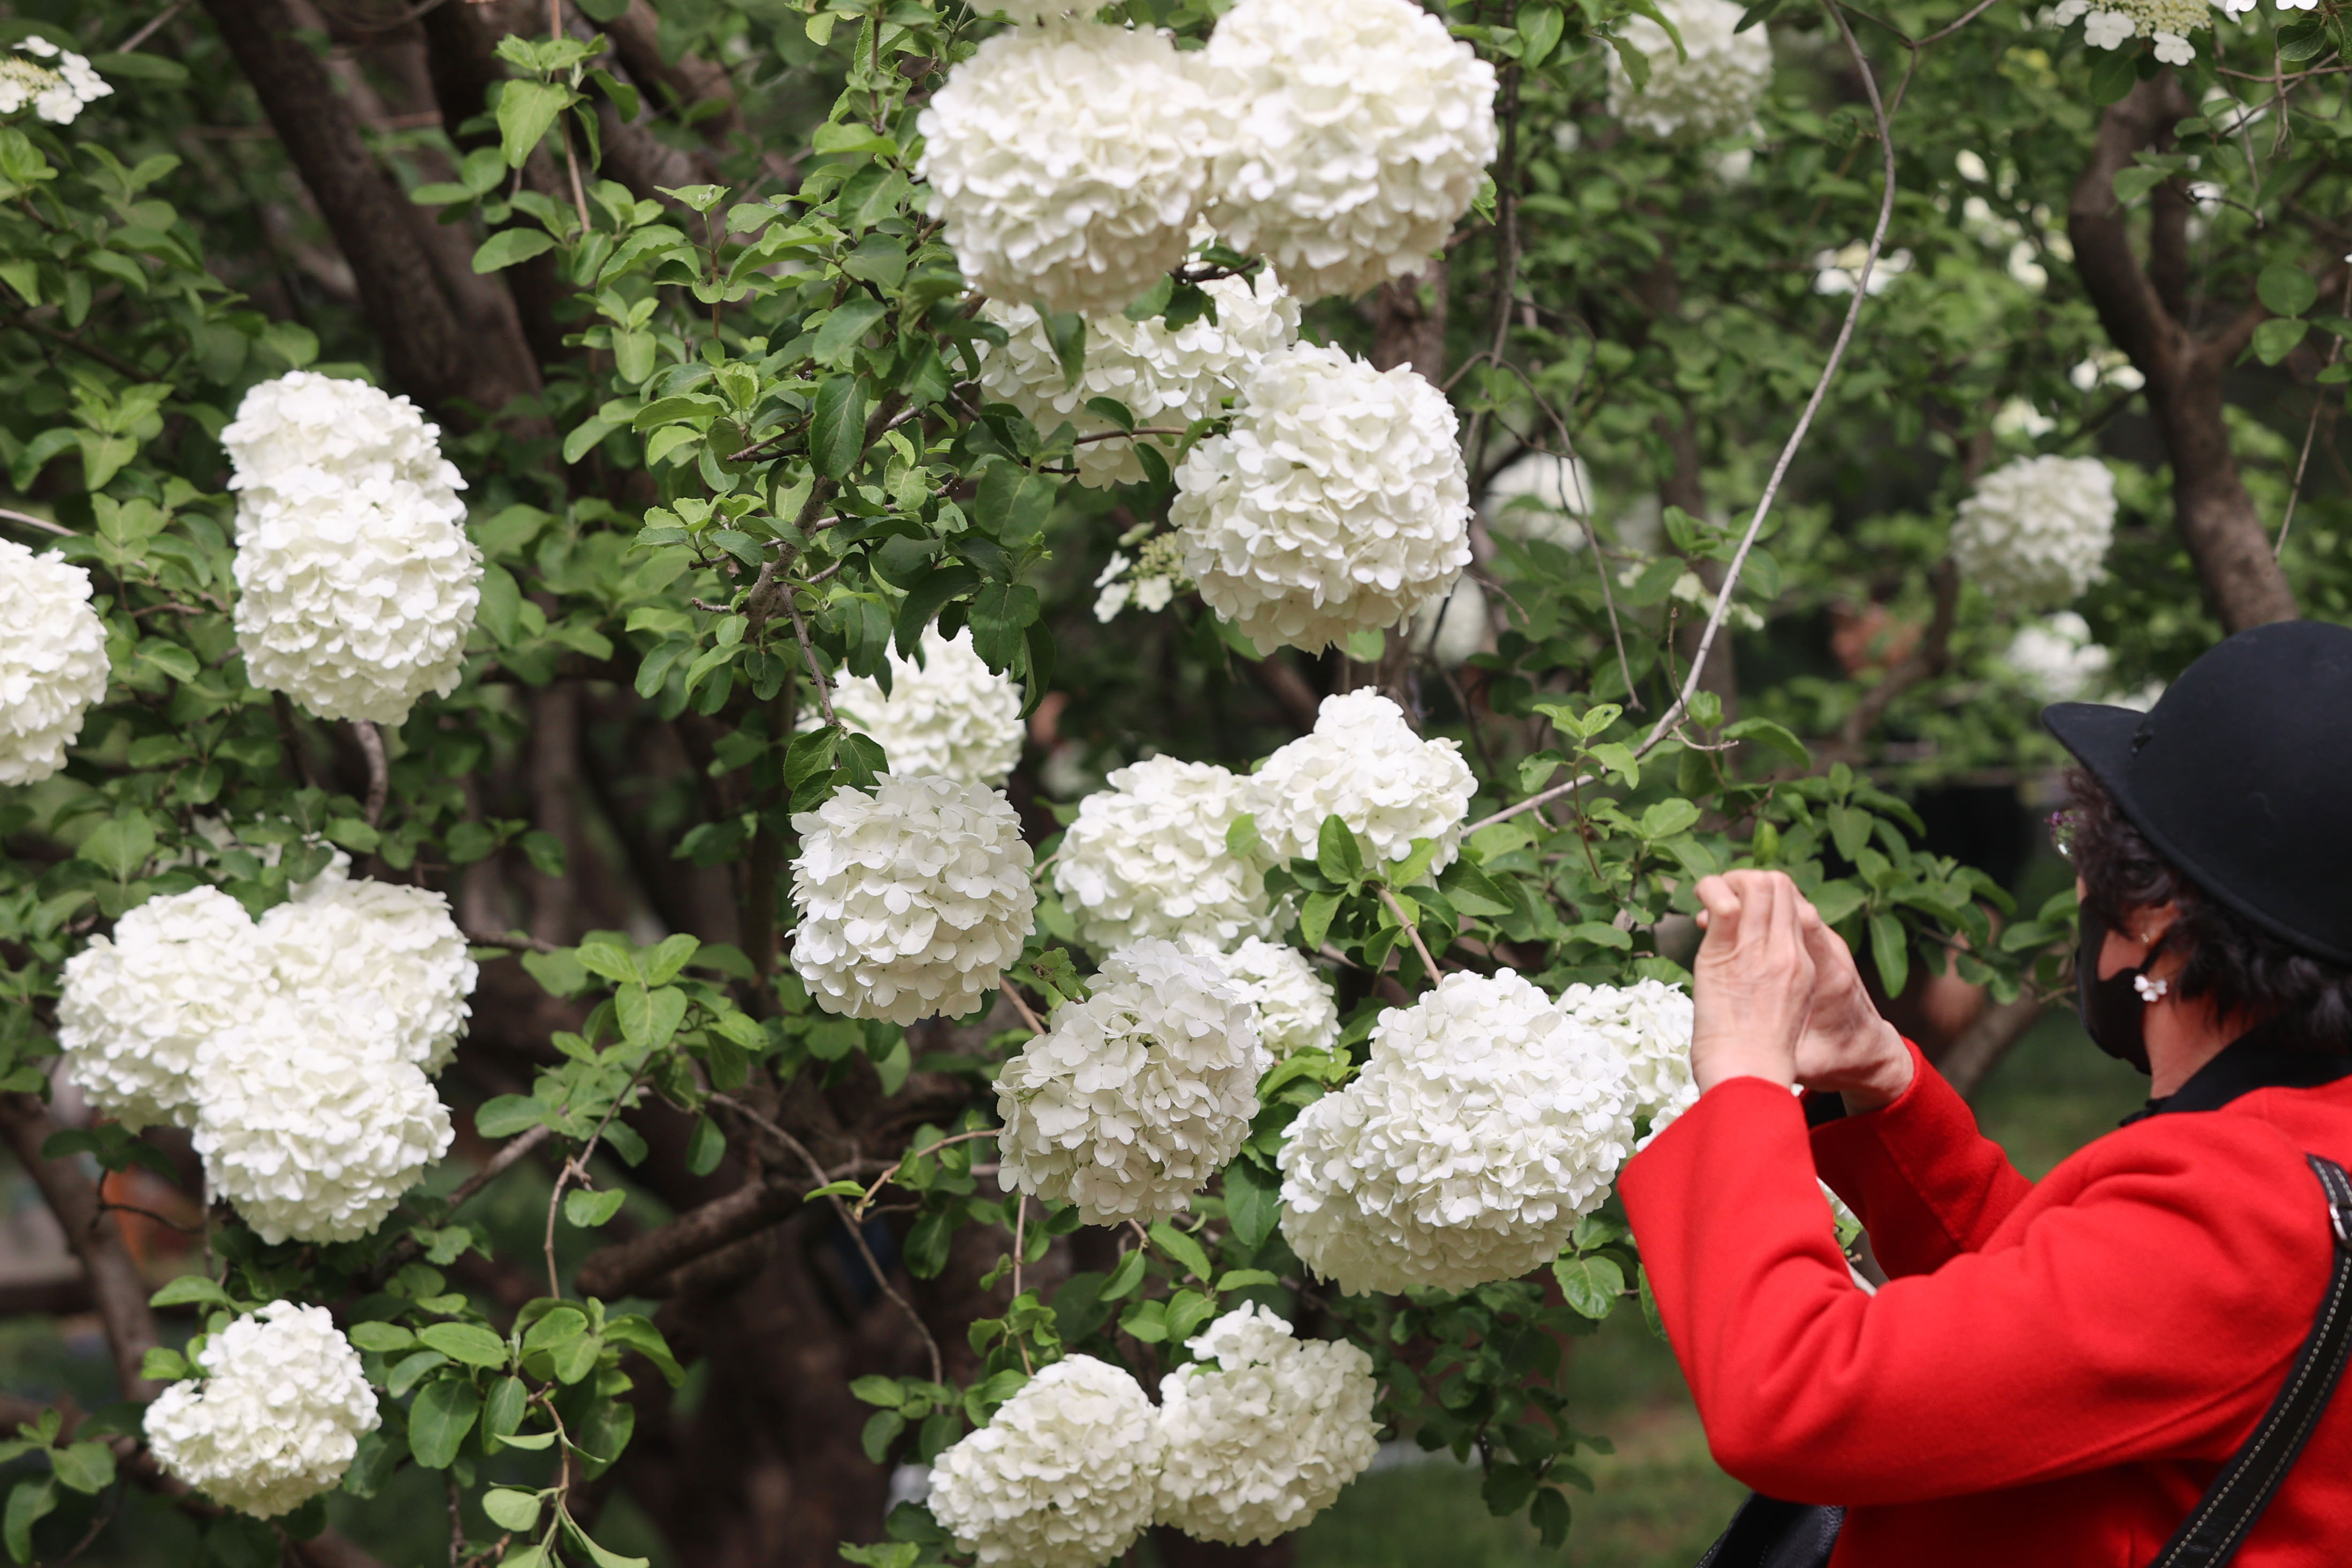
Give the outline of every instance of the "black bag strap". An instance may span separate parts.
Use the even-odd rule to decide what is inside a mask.
[[[2305,1155],[2326,1196],[2335,1239],[2333,1271],[2314,1325],[2285,1383],[2254,1432],[2233,1457],[2149,1568],[2216,1568],[2231,1561],[2288,1475],[2340,1379],[2352,1348],[2352,1181],[2342,1167],[2320,1155]]]

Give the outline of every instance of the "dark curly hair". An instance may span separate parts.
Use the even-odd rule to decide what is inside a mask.
[[[2305,955],[2205,894],[2147,841],[2094,777],[2077,766],[2067,773],[2073,830],[2070,857],[2087,891],[2086,903],[2114,925],[2121,925],[2131,910],[2175,904],[2180,914],[2157,948],[2179,952],[2186,960],[2178,985],[2184,998],[2210,998],[2220,1016],[2254,1021],[2281,1019],[2301,1042],[2352,1049],[2352,970]]]

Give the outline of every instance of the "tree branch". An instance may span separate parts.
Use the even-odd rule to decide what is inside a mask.
[[[410,204],[370,153],[351,109],[336,92],[326,68],[299,39],[283,0],[203,0],[203,5],[254,90],[353,273],[364,314],[383,351],[390,380],[436,411],[461,400],[490,411],[530,391],[492,370],[436,280],[431,260],[410,225]]]
[[[575,1279],[581,1294],[608,1300],[638,1293],[666,1272],[769,1227],[794,1212],[815,1184],[771,1175],[756,1178],[721,1197],[684,1213],[640,1237],[598,1250],[583,1261]]]
[[[81,1266],[108,1340],[119,1382],[126,1398],[143,1401],[159,1393],[162,1385],[140,1375],[145,1353],[161,1343],[153,1313],[148,1305],[149,1291],[115,1225],[105,1218],[98,1186],[69,1160],[48,1160],[40,1152],[51,1136],[63,1130],[37,1098],[21,1094],[0,1095],[0,1130],[50,1207]]]

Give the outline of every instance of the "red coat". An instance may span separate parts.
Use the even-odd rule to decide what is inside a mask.
[[[1718,1464],[1767,1495],[1850,1507],[1832,1568],[2143,1568],[2269,1406],[2306,1336],[2333,1264],[2328,1212],[2305,1150],[2352,1166],[2352,1078],[2316,1089],[2260,1088],[2211,1111],[2158,1114],[2095,1141],[2035,1185],[2018,1175],[1954,1091],[1921,1060],[1912,1087],[1883,1110],[1807,1131],[1800,1103],[1786,1090],[1750,1077],[1719,1083],[1626,1167],[1620,1186],[1670,1336]],[[2241,1568],[2352,1564],[2352,1378],[2348,1378],[2235,1563]],[[1814,1178],[1817,1170],[1862,1218],[1891,1282],[1872,1297],[1851,1281]]]

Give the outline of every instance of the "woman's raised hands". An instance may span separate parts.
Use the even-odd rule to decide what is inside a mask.
[[[1696,1018],[1691,1056],[1694,1079],[1702,1092],[1727,1077],[1751,1076],[1846,1095],[1848,1111],[1859,1113],[1887,1103],[1909,1084],[1914,1063],[1898,1033],[1875,1011],[1850,951],[1783,873],[1739,871],[1702,879],[1696,890],[1706,935],[1694,966]]]
[[[1804,934],[1806,902],[1789,877],[1779,872],[1737,871],[1702,879],[1696,889],[1706,934],[1694,964],[1696,1018],[1691,1056],[1694,1081],[1702,1093],[1728,1077],[1757,1076],[1786,1086],[1797,1082],[1797,1059],[1812,1001],[1816,966]]]

